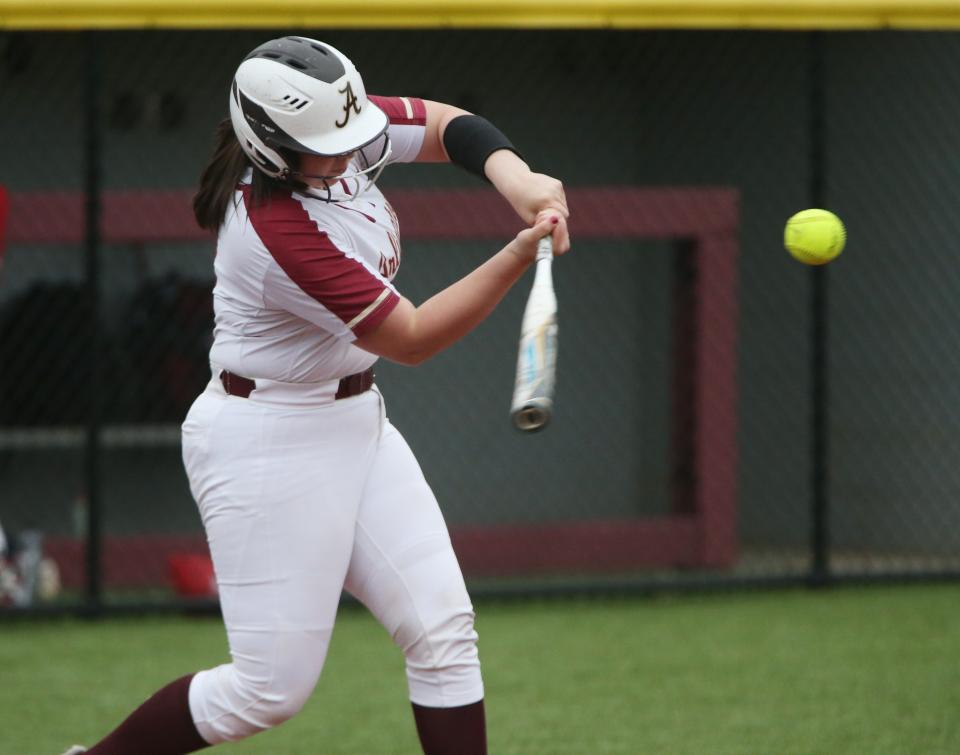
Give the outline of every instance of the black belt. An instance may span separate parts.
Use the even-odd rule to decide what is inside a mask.
[[[334,399],[342,399],[358,395],[370,389],[374,383],[374,373],[372,367],[363,372],[350,375],[341,379]],[[236,375],[223,369],[220,373],[220,380],[227,394],[247,399],[256,386],[255,380]]]

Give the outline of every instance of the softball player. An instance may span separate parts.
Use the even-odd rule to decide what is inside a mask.
[[[290,37],[269,41],[251,52],[237,69],[230,93],[230,119],[220,126],[213,156],[202,176],[194,208],[200,226],[217,231],[214,342],[211,351],[212,379],[183,424],[183,461],[206,530],[233,662],[180,679],[160,690],[90,752],[98,755],[184,753],[252,735],[286,721],[303,706],[320,676],[343,588],[367,606],[405,654],[409,691],[420,741],[426,755],[478,755],[486,752],[483,694],[473,610],[438,504],[408,446],[386,417],[383,398],[373,383],[372,367],[379,355],[404,364],[418,364],[457,341],[485,318],[534,260],[537,239],[552,232],[557,255],[567,251],[566,205],[560,181],[531,172],[504,135],[485,119],[444,104],[403,97],[368,97],[354,64],[330,45],[306,38]],[[463,279],[416,307],[391,283],[401,259],[398,219],[374,182],[386,164],[450,160],[489,180],[530,227]]]

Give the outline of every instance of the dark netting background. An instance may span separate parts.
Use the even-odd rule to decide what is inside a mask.
[[[573,196],[588,197],[600,186],[734,191],[739,212],[734,350],[707,342],[695,368],[676,357],[698,332],[677,328],[691,304],[678,298],[678,260],[685,247],[673,238],[603,238],[604,212],[571,219],[576,251],[555,266],[561,328],[556,422],[543,434],[520,436],[508,423],[518,327],[530,280],[526,278],[480,330],[419,369],[380,364],[377,375],[392,419],[409,441],[432,483],[474,584],[572,584],[592,580],[673,584],[734,578],[801,578],[811,570],[810,270],[791,260],[781,246],[784,219],[811,204],[810,36],[801,32],[307,32],[342,48],[357,62],[369,91],[440,99],[484,114],[510,135],[534,167],[562,178]],[[0,33],[0,183],[10,195],[0,288],[0,520],[9,542],[0,603],[82,600],[91,468],[85,455],[93,380],[99,374],[101,452],[98,458],[103,587],[109,601],[206,595],[203,535],[180,462],[179,422],[209,376],[205,355],[211,339],[212,241],[190,227],[187,204],[221,117],[233,69],[248,50],[278,32],[133,32],[97,34],[100,173],[105,197],[95,305],[88,285],[83,229],[89,36],[64,33]],[[960,443],[960,346],[953,321],[960,313],[955,255],[958,136],[960,35],[943,33],[842,33],[824,37],[825,203],[848,223],[849,248],[830,270],[830,542],[835,575],[950,573],[960,568],[960,467],[953,458]],[[397,284],[416,303],[467,272],[510,237],[496,239],[407,238]],[[694,442],[729,464],[693,469],[676,453],[685,400],[699,401],[696,381],[733,370],[738,382],[726,434],[695,436]],[[380,179],[387,196],[401,199],[423,189],[483,188],[483,183],[450,166],[396,166]],[[735,511],[703,520],[677,487],[695,485],[708,505],[717,485],[735,491]],[[719,559],[696,556],[717,530],[730,532]],[[685,218],[663,217],[662,225],[683,228]]]

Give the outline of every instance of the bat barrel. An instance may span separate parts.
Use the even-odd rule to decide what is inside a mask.
[[[540,430],[548,424],[552,415],[552,401],[556,359],[557,332],[556,315],[556,298],[553,288],[551,268],[553,253],[552,241],[549,235],[539,241],[534,281],[523,315],[518,353],[517,370],[511,413],[512,422],[518,430],[528,432]]]

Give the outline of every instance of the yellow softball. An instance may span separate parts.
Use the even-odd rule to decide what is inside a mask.
[[[846,237],[846,230],[841,220],[832,212],[822,209],[808,209],[797,213],[787,220],[784,235],[784,242],[787,249],[794,258],[805,264],[812,265],[822,265],[836,258],[844,248]]]

